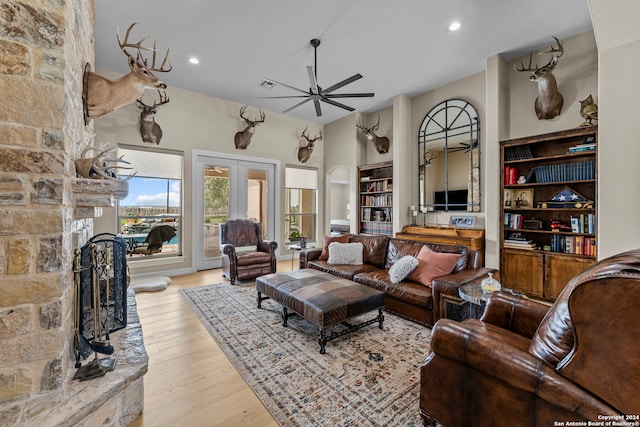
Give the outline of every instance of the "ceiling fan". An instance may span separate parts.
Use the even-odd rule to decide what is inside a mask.
[[[334,94],[332,92],[363,77],[360,73],[356,74],[342,81],[324,89],[317,84],[317,48],[321,43],[319,39],[311,39],[310,44],[314,49],[314,67],[306,66],[310,85],[309,90],[304,90],[270,79],[273,82],[292,89],[304,95],[260,97],[261,99],[270,98],[306,98],[282,112],[284,113],[288,112],[310,101],[314,102],[317,117],[322,116],[320,101],[342,108],[349,111],[354,111],[354,108],[333,100],[338,98],[373,97],[375,93],[350,93]]]

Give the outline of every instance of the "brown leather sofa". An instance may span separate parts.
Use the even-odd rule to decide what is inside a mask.
[[[431,352],[421,370],[420,412],[426,426],[437,421],[446,427],[519,426],[540,426],[569,425],[566,421],[581,421],[577,425],[610,421],[627,421],[624,415],[637,415],[640,408],[640,281],[640,249],[620,254],[601,261],[574,277],[567,285],[551,308],[543,304],[502,292],[492,294],[481,320],[469,319],[459,323],[443,318],[432,328]]]
[[[276,269],[276,256],[277,242],[262,239],[262,230],[261,223],[243,219],[236,219],[220,224],[219,239],[222,256],[222,265],[223,275],[229,279],[232,285],[238,280],[255,278],[265,274],[274,273]],[[235,248],[244,248],[242,252]]]
[[[459,253],[461,257],[453,272],[439,279],[448,285],[445,292],[454,292],[457,297],[457,287],[496,270],[482,268],[479,254],[463,246],[433,244],[381,236],[351,234],[348,239],[350,243],[361,242],[364,248],[362,265],[336,265],[320,259],[321,248],[303,250],[300,254],[300,268],[311,268],[330,273],[336,276],[354,281],[385,292],[385,310],[395,313],[427,326],[433,325],[435,316],[440,318],[440,295],[434,295],[434,288],[406,279],[397,284],[391,282],[388,270],[396,261],[406,255],[416,256],[423,246],[427,246],[435,252]]]

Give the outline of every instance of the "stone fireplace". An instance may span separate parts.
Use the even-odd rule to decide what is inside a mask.
[[[0,95],[3,100],[0,119],[0,425],[128,425],[141,413],[143,402],[143,376],[147,369],[147,357],[137,316],[133,294],[128,295],[128,327],[112,334],[111,340],[118,362],[116,369],[102,377],[82,382],[74,381],[73,252],[93,235],[93,217],[100,215],[102,206],[111,206],[115,199],[126,195],[126,183],[108,180],[84,180],[75,178],[74,161],[86,146],[93,143],[93,123],[84,124],[82,101],[82,79],[85,63],[94,64],[93,43],[94,9],[92,0],[9,0],[0,3]]]

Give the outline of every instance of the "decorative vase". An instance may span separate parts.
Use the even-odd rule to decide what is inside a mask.
[[[482,290],[485,292],[490,292],[497,291],[501,290],[501,285],[497,280],[493,278],[493,273],[489,272],[491,273],[488,273],[488,277],[482,280],[480,285],[481,285]]]

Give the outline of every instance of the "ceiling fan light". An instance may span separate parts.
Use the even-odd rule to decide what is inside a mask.
[[[447,28],[448,33],[449,32],[453,32],[458,30],[460,29],[462,25],[461,22],[457,21],[453,21]]]
[[[190,63],[196,65],[194,64],[199,64],[200,61],[199,60],[197,57],[190,57],[188,60]]]

